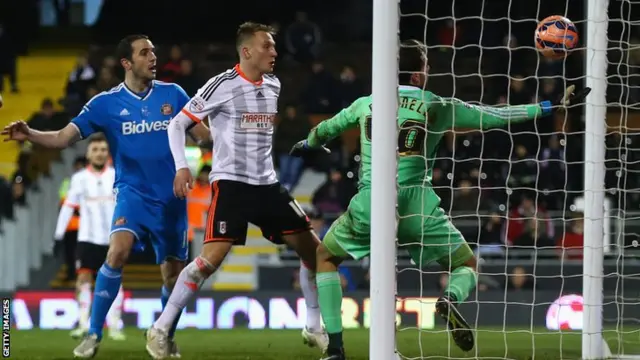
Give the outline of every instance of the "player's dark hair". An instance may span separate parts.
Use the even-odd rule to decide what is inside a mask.
[[[89,137],[88,142],[90,144],[97,142],[105,142],[107,141],[105,136],[100,133],[96,134],[95,134]]]
[[[271,26],[259,23],[251,22],[245,22],[239,26],[237,31],[236,42],[236,47],[238,48],[248,39],[252,37],[259,32],[266,32],[272,35],[272,36],[276,34],[276,30]]]
[[[133,48],[132,44],[138,40],[148,40],[149,38],[148,36],[141,34],[136,34],[132,35],[129,35],[122,39],[118,44],[116,50],[116,54],[118,61],[124,58],[131,61],[133,54]]]
[[[399,67],[398,80],[400,85],[411,85],[411,77],[413,73],[422,71],[426,58],[427,50],[425,45],[419,41],[415,40],[408,40],[401,43],[399,54]]]

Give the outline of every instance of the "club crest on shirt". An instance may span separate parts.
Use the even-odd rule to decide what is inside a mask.
[[[124,225],[128,222],[127,221],[125,217],[121,217],[117,219],[116,219],[114,223],[114,226],[119,226]]]
[[[195,97],[190,101],[189,106],[190,111],[195,112],[200,112],[204,110],[205,106],[204,100],[198,97]]]
[[[173,111],[172,105],[170,104],[163,104],[161,108],[161,111],[162,115],[171,115]]]
[[[226,221],[222,221],[218,222],[218,230],[220,234],[225,234],[227,230],[227,226]]]

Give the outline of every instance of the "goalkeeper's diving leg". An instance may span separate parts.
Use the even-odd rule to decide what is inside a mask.
[[[447,322],[447,327],[451,332],[453,340],[459,348],[466,352],[472,350],[474,346],[474,336],[470,326],[458,310],[456,304],[463,302],[467,299],[471,291],[475,288],[477,281],[477,261],[470,248],[465,242],[448,256],[439,262],[449,273],[449,280],[443,294],[436,302],[436,313]]]
[[[326,356],[321,360],[345,360],[345,355],[343,341],[342,309],[341,309],[343,296],[341,279],[338,270],[339,264],[344,260],[346,253],[339,246],[331,230],[325,236],[323,243],[318,246],[316,252],[316,279],[320,309],[328,336],[329,342],[326,352]]]

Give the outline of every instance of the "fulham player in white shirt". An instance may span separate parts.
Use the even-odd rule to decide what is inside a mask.
[[[241,25],[237,31],[236,46],[240,62],[234,67],[210,79],[172,120],[167,129],[170,145],[177,171],[174,183],[174,193],[181,198],[187,197],[193,180],[185,158],[185,131],[207,117],[213,140],[212,170],[209,177],[212,188],[212,201],[208,213],[204,243],[201,254],[182,270],[167,305],[158,319],[147,333],[147,352],[155,359],[165,359],[170,351],[168,332],[171,325],[206,279],[218,269],[234,245],[245,245],[248,223],[258,226],[265,237],[275,242],[288,244],[299,254],[303,263],[300,269],[300,282],[307,309],[307,321],[302,333],[304,343],[325,350],[329,340],[321,325],[317,289],[315,283],[315,254],[319,241],[312,229],[307,216],[287,190],[278,181],[272,159],[274,120],[277,114],[281,83],[272,72],[277,54],[273,37],[273,29],[266,25],[248,22]]]
[[[88,330],[92,297],[93,293],[92,288],[93,278],[105,260],[109,246],[109,235],[115,204],[113,189],[115,178],[115,171],[108,163],[109,151],[106,139],[100,136],[96,136],[89,139],[86,157],[89,163],[88,167],[79,171],[72,176],[67,198],[60,211],[55,232],[55,240],[62,239],[66,229],[75,209],[79,209],[80,217],[76,255],[76,264],[77,280],[76,284],[77,298],[80,310],[77,328],[70,333],[73,338],[82,338]],[[123,291],[121,286],[107,318],[110,338],[116,340],[124,340],[125,336],[121,330],[122,324],[121,318],[123,299]]]

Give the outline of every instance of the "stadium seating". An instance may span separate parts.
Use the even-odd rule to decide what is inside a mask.
[[[61,54],[49,55],[45,53],[18,58],[18,79],[21,92],[18,94],[4,93],[4,106],[0,115],[0,128],[12,121],[19,119],[27,120],[31,114],[39,109],[42,99],[47,98],[57,99],[63,96],[65,82],[75,62],[75,56]],[[19,148],[15,143],[0,142],[0,175],[9,177],[14,170]]]

